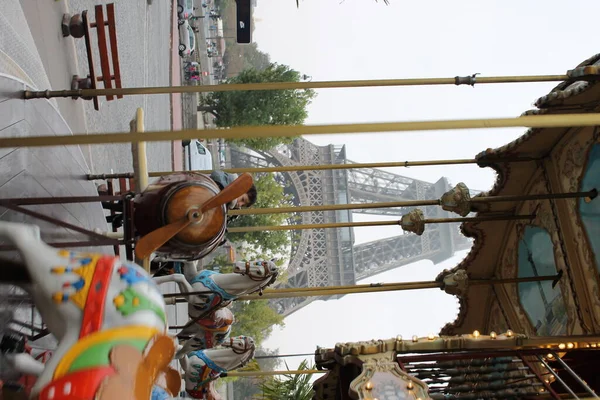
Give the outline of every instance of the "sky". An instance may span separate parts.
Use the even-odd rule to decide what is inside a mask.
[[[256,24],[253,39],[261,50],[270,54],[272,61],[288,65],[316,81],[331,80],[415,78],[464,76],[479,72],[484,76],[563,74],[595,54],[596,28],[600,3],[591,1],[519,0],[450,2],[442,0],[417,1],[391,0],[388,6],[373,0],[304,0],[297,9],[295,0],[259,0],[254,12]],[[532,108],[536,99],[548,93],[557,82],[489,85],[371,88],[318,90],[318,95],[309,108],[308,124],[320,124],[515,117]],[[285,330],[276,329],[264,345],[268,348],[280,348],[280,354],[313,352],[317,346],[332,347],[336,342],[364,340],[437,333],[444,324],[456,319],[456,299],[438,290],[362,295],[350,295],[336,301],[315,302],[287,318]],[[346,144],[348,159],[358,162],[413,161],[418,160],[472,158],[479,152],[506,144],[524,133],[524,128],[312,136],[306,138],[319,145]],[[464,182],[472,189],[489,190],[496,179],[493,171],[469,165],[455,166],[396,168],[389,170],[411,178],[434,182],[444,175],[453,184]],[[423,261],[372,277],[369,282],[432,280],[442,269],[454,267],[467,253],[462,252],[438,265]],[[396,226],[375,229],[355,228],[356,244],[400,234]],[[372,216],[356,216],[355,220],[377,220]],[[291,369],[302,359],[287,360]]]

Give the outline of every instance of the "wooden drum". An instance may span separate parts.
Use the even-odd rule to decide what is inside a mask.
[[[143,236],[161,227],[185,218],[191,208],[199,207],[220,192],[219,187],[207,175],[188,172],[177,172],[160,178],[134,199],[135,210],[134,215],[134,223],[138,235]],[[213,251],[224,239],[226,224],[227,209],[225,204],[207,211],[202,216],[201,220],[191,224],[157,250],[160,255],[173,259],[186,260],[196,260],[204,257]]]

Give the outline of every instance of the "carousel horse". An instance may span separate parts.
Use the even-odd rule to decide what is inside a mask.
[[[143,400],[171,398],[179,393],[181,379],[178,372],[169,367],[176,346],[172,338],[166,336],[167,324],[164,299],[158,288],[142,267],[113,256],[81,253],[55,249],[41,242],[39,227],[0,221],[0,238],[15,246],[20,254],[22,262],[2,260],[4,267],[10,266],[21,274],[10,271],[1,273],[1,281],[12,281],[27,290],[47,327],[59,342],[51,358],[44,364],[25,353],[10,352],[4,355],[19,372],[37,377],[30,398],[39,400],[107,400],[114,399]]]
[[[197,262],[184,262],[183,274],[174,274],[153,278],[156,283],[176,282],[181,292],[186,293],[201,291],[208,294],[196,294],[187,296],[188,312],[191,320],[177,336],[184,337],[197,334],[202,327],[196,322],[208,316],[212,311],[226,306],[239,296],[260,291],[265,287],[275,282],[279,271],[273,261],[256,260],[249,262],[235,262],[234,272],[223,274],[208,270],[197,271]]]
[[[213,383],[224,373],[242,367],[254,357],[255,345],[253,338],[242,336],[231,338],[218,348],[194,351],[179,360],[181,366],[184,372],[185,388],[187,393],[193,398],[211,400],[218,400],[222,398],[214,391]]]
[[[180,335],[180,340],[185,339],[184,344],[178,350],[175,356],[178,359],[183,357],[193,351],[206,349],[216,347],[229,339],[231,331],[232,325],[235,319],[233,314],[229,308],[224,307],[211,312],[207,317],[198,319],[194,325],[196,333],[186,341],[184,335]]]

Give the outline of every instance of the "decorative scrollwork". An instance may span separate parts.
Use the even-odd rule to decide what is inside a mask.
[[[448,294],[457,296],[462,297],[466,294],[468,287],[469,282],[469,278],[467,272],[463,269],[459,269],[453,272],[446,270],[442,273],[443,275],[443,279],[442,281],[443,285],[442,289]]]
[[[402,216],[400,223],[403,230],[407,231],[412,232],[420,236],[424,233],[425,225],[424,219],[425,220],[423,212],[417,208]]]
[[[467,186],[463,182],[459,182],[455,187],[443,194],[440,200],[442,209],[446,211],[453,212],[463,217],[467,216],[471,211],[471,201],[470,192]]]

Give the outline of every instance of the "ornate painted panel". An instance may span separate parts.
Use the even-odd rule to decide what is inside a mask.
[[[586,173],[592,151],[597,146],[600,139],[600,128],[574,128],[571,134],[559,143],[552,152],[551,158],[562,186],[556,190],[575,192],[583,188],[582,182]],[[594,314],[595,321],[600,321],[600,291],[597,265],[589,236],[580,215],[580,200],[574,199],[563,200],[568,217],[572,223],[573,237],[568,239],[575,245],[578,253],[578,266],[580,266],[584,281],[583,283],[587,288],[588,294],[587,299],[591,303],[585,306]],[[580,292],[579,297],[585,298]]]
[[[510,327],[498,301],[493,301],[490,310],[490,315],[488,325],[486,332],[506,332]]]
[[[590,201],[583,199],[579,199],[579,213],[584,226],[585,231],[594,255],[595,267],[600,274],[600,196]],[[580,191],[588,191],[595,188],[600,190],[600,144],[596,143],[591,147],[586,166],[581,183]]]
[[[573,294],[573,283],[558,230],[558,226],[550,201],[528,201],[521,204],[516,213],[521,214],[536,214],[536,218],[528,224],[517,222],[513,223],[504,242],[503,256],[498,265],[497,276],[501,278],[515,278],[524,273],[519,270],[520,246],[527,227],[536,227],[547,232],[552,245],[547,248],[548,257],[553,257],[555,269],[546,275],[555,275],[557,270],[563,270],[564,274],[557,286],[562,294],[566,313],[566,330],[563,334],[582,334],[581,320],[578,310],[578,305]],[[536,331],[537,321],[533,321],[530,315],[522,304],[519,285],[511,284],[496,289],[505,293],[502,305],[508,315],[513,314],[517,317],[518,321],[507,321],[510,328],[531,335],[544,334]],[[545,175],[540,168],[539,173],[533,177],[531,186],[525,192],[532,194],[548,193],[549,184]]]
[[[540,281],[534,282],[518,283],[518,289],[519,299],[537,334],[543,336],[565,335],[567,331],[567,313],[560,286],[552,287],[552,281]],[[555,275],[557,271],[553,252],[554,245],[548,231],[536,226],[526,226],[522,236],[519,241],[518,252],[518,278]]]

